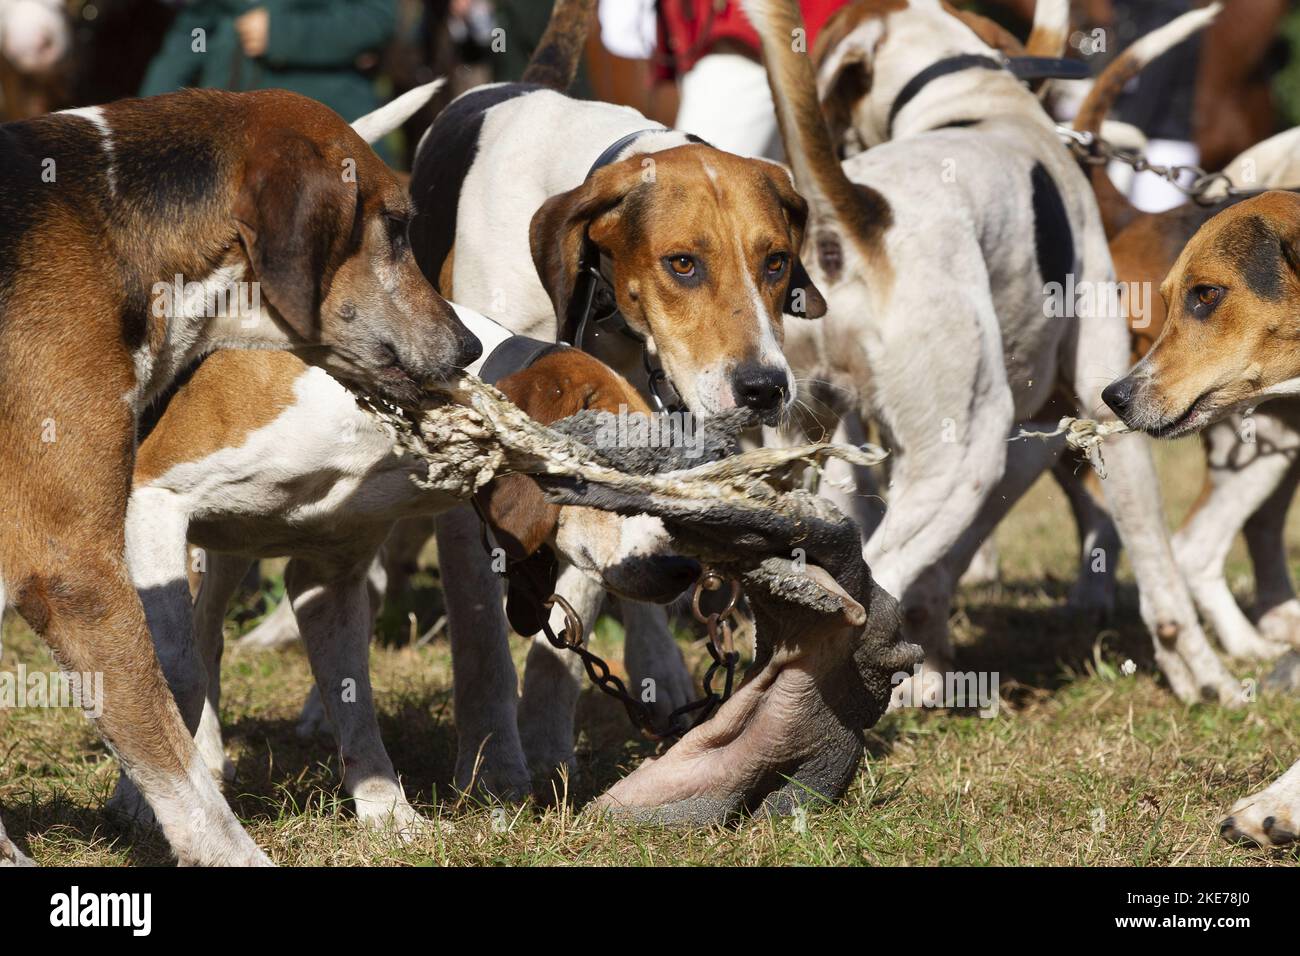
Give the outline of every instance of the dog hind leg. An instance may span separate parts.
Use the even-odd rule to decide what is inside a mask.
[[[366,584],[367,559],[341,571],[294,557],[285,570],[286,593],[298,619],[322,703],[337,736],[345,790],[352,796],[358,819],[375,828],[393,827],[403,838],[411,838],[427,829],[427,822],[409,805],[380,735],[370,679],[369,652],[371,619]]]

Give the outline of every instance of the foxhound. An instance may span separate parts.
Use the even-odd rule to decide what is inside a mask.
[[[1032,419],[1061,380],[1087,418],[1104,412],[1099,390],[1127,357],[1128,331],[1122,316],[1096,307],[1114,278],[1102,225],[1086,180],[1061,145],[1054,124],[1004,59],[1019,46],[990,23],[934,0],[860,0],[840,10],[818,36],[818,69],[788,41],[799,25],[797,7],[786,0],[744,0],[760,34],[795,180],[810,203],[808,270],[829,301],[827,317],[815,325],[794,325],[786,352],[800,373],[828,384],[823,399],[836,414],[875,419],[896,455],[885,518],[864,545],[868,563],[883,586],[900,599],[908,638],[925,647],[930,665],[943,670],[952,658],[946,624],[955,582],[978,545],[1062,448],[1050,441],[1007,441],[1016,423]],[[1148,448],[1133,440],[1108,446],[1106,492],[1140,584],[1142,616],[1153,636],[1156,661],[1180,699],[1237,701],[1241,691],[1208,643],[1170,552]],[[1060,51],[1068,4],[1039,3],[1029,52]],[[841,165],[835,155],[835,141],[857,152]]]
[[[1193,433],[1229,415],[1270,398],[1300,395],[1300,337],[1294,319],[1300,300],[1300,196],[1289,192],[1268,192],[1233,205],[1205,223],[1186,245],[1160,288],[1167,312],[1163,330],[1149,351],[1128,374],[1110,384],[1103,393],[1106,403],[1131,427],[1165,439]],[[1269,787],[1238,802],[1222,824],[1222,834],[1231,839],[1246,839],[1265,846],[1292,843],[1300,831],[1300,766],[1298,762]]]
[[[419,210],[411,234],[420,263],[441,293],[485,314],[502,317],[517,334],[578,345],[607,362],[645,392],[702,419],[739,404],[778,417],[796,399],[795,379],[781,351],[786,314],[800,323],[823,313],[825,304],[800,262],[806,206],[781,166],[725,153],[628,108],[570,98],[562,93],[574,75],[594,0],[560,0],[523,81],[473,89],[449,105],[431,126],[414,161],[411,192]],[[483,782],[499,796],[527,792],[532,781],[573,760],[572,718],[580,677],[545,641],[533,642],[520,703],[500,611],[481,602],[494,579],[474,547],[474,517],[462,510],[440,517],[439,551],[463,571],[446,594],[453,628],[473,620],[481,659],[474,665],[498,691],[457,702],[460,784],[479,763]],[[629,661],[634,680],[653,679],[659,691],[654,706],[664,714],[688,700],[690,682],[661,610],[621,602],[628,631],[647,633],[633,644],[655,652]],[[604,593],[589,578],[562,572],[558,588],[589,625],[596,618]],[[527,736],[516,733],[516,707]]]
[[[197,742],[205,765],[218,783],[228,773],[218,720],[222,627],[227,603],[253,560],[287,556],[286,595],[305,640],[326,722],[334,731],[343,767],[343,781],[361,820],[411,834],[423,823],[407,801],[379,735],[369,678],[368,645],[376,606],[368,595],[367,576],[375,555],[396,520],[442,513],[460,500],[418,484],[428,463],[394,451],[392,436],[334,378],[286,353],[228,352],[209,357],[172,400],[139,451],[127,519],[127,556],[160,657],[183,711],[203,711]],[[480,505],[511,568],[509,599],[512,621],[543,614],[525,578],[541,552],[551,549],[602,587],[639,600],[660,601],[675,597],[699,572],[694,562],[667,553],[667,536],[657,518],[625,518],[595,509],[549,506],[529,477],[511,474],[497,479],[478,494]],[[547,424],[584,409],[647,414],[650,409],[626,381],[581,351],[519,339],[485,317],[454,306],[488,351],[468,369],[485,376],[534,419]],[[193,612],[187,575],[187,541],[202,549],[202,582]],[[472,672],[457,665],[454,694],[460,698],[481,692]],[[129,815],[140,815],[139,802],[124,776],[114,803]],[[441,565],[443,582],[454,583],[459,569],[445,558]],[[474,639],[472,627],[452,630],[453,640]],[[454,659],[470,650],[453,642]]]
[[[1206,428],[1203,435],[1207,461],[1205,487],[1172,541],[1176,561],[1224,650],[1235,658],[1266,658],[1280,655],[1288,644],[1300,645],[1300,608],[1287,566],[1283,538],[1286,513],[1300,477],[1300,404],[1281,399],[1248,416],[1233,415]],[[1167,318],[1164,303],[1150,291],[1158,288],[1188,240],[1209,219],[1250,194],[1223,195],[1212,203],[1190,203],[1156,215],[1139,211],[1115,188],[1103,166],[1093,165],[1090,174],[1107,229],[1118,282],[1129,294],[1128,318],[1133,338],[1133,361],[1139,361],[1159,335]],[[1204,17],[1189,13],[1131,45],[1107,67],[1082,105],[1074,126],[1095,135],[1118,94],[1144,66],[1204,25]],[[1282,138],[1257,146],[1231,164],[1240,188],[1256,183],[1300,184]],[[1236,536],[1243,528],[1256,575],[1255,623],[1239,608],[1226,579],[1223,566]],[[1072,501],[1084,502],[1077,510],[1083,541],[1111,540],[1114,531],[1104,510],[1089,506],[1082,488],[1066,487]],[[1099,578],[1089,572],[1086,553],[1081,578]],[[1113,592],[1113,574],[1106,574],[1106,583]],[[1068,469],[1057,469],[1058,478],[1069,474]]]
[[[200,711],[178,711],[153,650],[144,613],[124,560],[124,526],[139,411],[197,356],[218,348],[292,349],[313,362],[401,401],[417,396],[424,381],[443,379],[479,355],[481,346],[419,272],[406,237],[413,205],[397,180],[366,144],[427,100],[432,84],[357,122],[361,135],[320,103],[281,91],[240,94],[199,90],[72,111],[0,126],[0,459],[0,606],[9,601],[70,671],[103,673],[104,699],[97,727],[153,810],[176,855],[185,863],[266,863],[206,772],[192,742]],[[22,857],[0,830],[0,860]]]

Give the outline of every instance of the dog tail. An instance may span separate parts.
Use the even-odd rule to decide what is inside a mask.
[[[852,209],[861,201],[856,189],[843,172],[817,97],[817,81],[811,55],[795,50],[801,40],[806,51],[806,29],[796,0],[742,0],[742,8],[758,32],[782,139],[798,190],[807,201],[813,215],[837,221],[836,209]]]
[[[357,119],[351,124],[354,131],[367,143],[373,144],[401,126],[408,119],[431,100],[446,82],[442,78],[414,88],[375,110]]]
[[[1032,28],[1025,45],[1027,56],[1060,57],[1065,53],[1070,27],[1070,0],[1036,0]]]
[[[531,57],[522,77],[522,82],[545,86],[564,93],[573,82],[579,66],[595,6],[595,0],[555,0],[550,19],[543,35]]]
[[[1217,1],[1212,4],[1185,14],[1140,38],[1114,59],[1094,82],[1074,121],[1075,130],[1099,136],[1104,121],[1124,87],[1151,62],[1210,24],[1224,7]],[[1112,237],[1142,213],[1116,189],[1103,164],[1090,166],[1091,181],[1100,207],[1107,237]]]

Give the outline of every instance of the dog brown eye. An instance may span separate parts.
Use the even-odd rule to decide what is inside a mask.
[[[784,270],[787,261],[787,257],[785,253],[774,253],[768,257],[766,264],[766,268],[770,277],[775,277],[780,275]]]
[[[693,259],[688,256],[675,256],[668,259],[669,268],[677,275],[683,277],[691,277],[695,272],[695,264]]]
[[[1210,306],[1216,304],[1221,295],[1221,289],[1211,286],[1202,286],[1197,288],[1197,299],[1200,304],[1204,306]]]

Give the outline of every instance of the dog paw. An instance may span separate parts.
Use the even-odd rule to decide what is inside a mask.
[[[437,830],[448,832],[452,828],[449,822],[437,823],[418,813],[403,797],[395,802],[354,801],[358,818],[368,828],[393,835],[402,843],[409,843],[430,836]]]
[[[457,789],[472,796],[494,798],[502,802],[515,803],[525,801],[531,793],[531,778],[517,733],[512,731],[508,734],[474,735],[475,746],[463,738],[457,759],[454,780]]]
[[[1085,572],[1077,578],[1067,594],[1066,608],[1073,616],[1077,615],[1089,621],[1099,624],[1109,621],[1113,618],[1115,607],[1115,590],[1112,576]]]
[[[1268,690],[1289,693],[1300,692],[1300,651],[1291,651],[1279,659],[1271,673],[1264,679],[1264,687]]]
[[[1300,761],[1270,786],[1237,802],[1220,825],[1220,834],[1231,842],[1249,842],[1262,847],[1281,847],[1295,843],[1300,832]]]
[[[144,830],[156,830],[160,829],[153,810],[132,781],[124,773],[119,773],[117,784],[107,803],[107,810],[122,821],[126,825]]]
[[[1242,626],[1233,630],[1225,630],[1218,634],[1219,642],[1227,656],[1240,660],[1272,660],[1284,654],[1288,649],[1286,645],[1267,639],[1242,620]]]
[[[1292,599],[1276,606],[1259,616],[1256,628],[1264,639],[1293,647],[1300,648],[1300,600]]]
[[[994,538],[990,537],[977,550],[959,580],[959,586],[963,587],[996,584],[1001,581],[1000,552]]]
[[[697,686],[676,643],[670,643],[653,654],[635,657],[628,650],[626,663],[629,674],[629,691],[649,707],[654,718],[659,723],[665,723],[674,710],[701,696],[703,690]]]
[[[894,684],[887,712],[919,708],[930,709],[948,706],[945,693],[946,674],[953,670],[954,662],[949,658],[931,655],[911,673]]]
[[[298,737],[304,739],[309,739],[319,736],[328,736],[333,734],[333,730],[326,713],[318,686],[313,686],[304,702],[295,731]]]
[[[296,618],[293,612],[291,603],[286,599],[282,599],[275,609],[254,628],[246,634],[232,643],[232,647],[242,649],[271,650],[291,645],[299,640],[300,634]]]
[[[235,764],[226,754],[219,720],[210,703],[205,701],[204,709],[195,738],[196,746],[203,764],[219,787],[234,781],[236,770]]]
[[[33,861],[23,853],[5,834],[2,827],[0,830],[0,868],[9,867],[31,867],[35,865]]]

